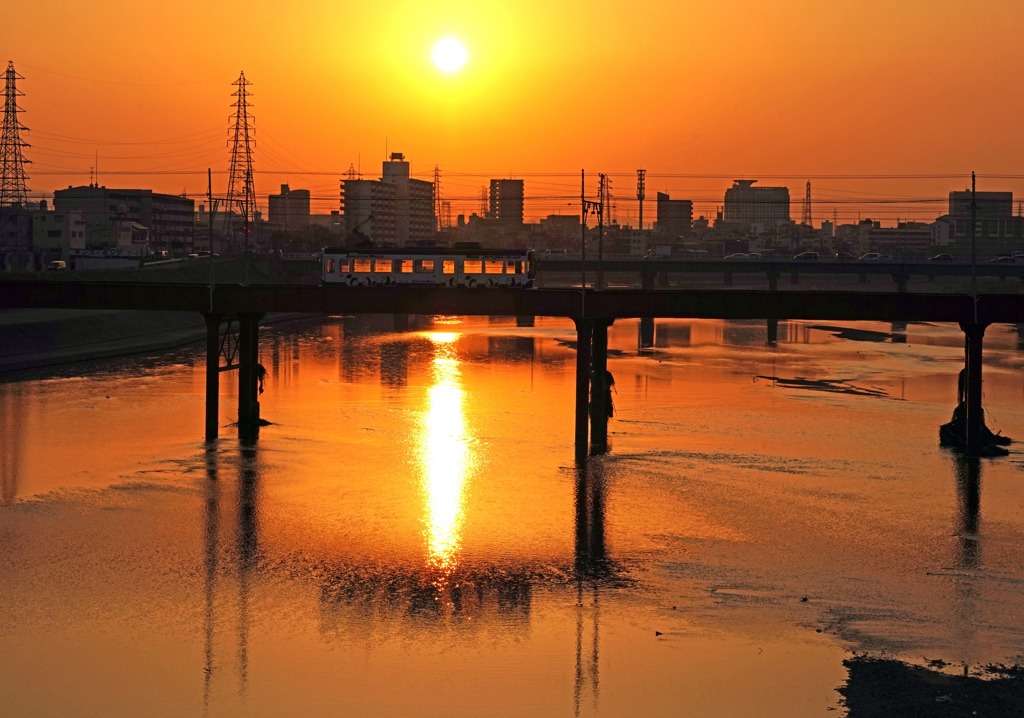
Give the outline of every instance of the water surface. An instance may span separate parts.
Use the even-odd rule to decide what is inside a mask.
[[[937,446],[937,428],[952,412],[964,347],[958,329],[945,325],[783,323],[778,346],[768,348],[762,322],[668,321],[659,323],[655,348],[638,351],[636,321],[612,326],[609,367],[616,379],[609,454],[580,467],[573,462],[575,335],[570,322],[538,319],[535,327],[517,327],[513,319],[436,318],[401,334],[382,321],[336,317],[263,331],[260,360],[269,370],[261,415],[272,422],[250,446],[236,439],[234,374],[222,374],[221,440],[202,443],[204,375],[202,348],[65,369],[1,383],[0,611],[0,700],[10,716],[344,715],[405,716],[844,715],[838,690],[849,678],[843,660],[865,653],[963,670],[1020,661],[1024,456],[1014,444],[1009,457],[967,463]],[[1013,327],[990,327],[986,336],[985,403],[989,428],[1024,438],[1022,359]]]

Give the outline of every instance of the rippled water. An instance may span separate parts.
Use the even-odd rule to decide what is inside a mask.
[[[612,326],[609,366],[616,379],[609,455],[573,465],[574,331],[569,322],[438,318],[400,334],[376,320],[338,318],[264,330],[260,358],[269,371],[261,415],[271,421],[254,445],[240,445],[234,433],[234,374],[222,374],[222,437],[212,448],[202,444],[204,371],[201,349],[78,367],[1,384],[0,629],[0,705],[12,716],[408,716],[783,716],[844,714],[837,691],[849,678],[843,660],[862,653],[969,667],[1020,661],[1024,453],[1014,444],[1009,457],[966,463],[937,447],[937,426],[951,414],[964,349],[958,329],[943,325],[781,325],[778,347],[767,347],[762,323],[662,321],[653,350],[638,352],[636,321]],[[990,327],[986,336],[985,397],[988,427],[1024,438],[1022,357],[1013,327]]]

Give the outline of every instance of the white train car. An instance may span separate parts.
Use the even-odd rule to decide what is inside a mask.
[[[535,275],[535,263],[533,250],[427,247],[389,248],[355,247],[329,247],[322,250],[321,261],[322,283],[352,286],[424,285],[461,287],[505,287],[528,288],[533,286]]]

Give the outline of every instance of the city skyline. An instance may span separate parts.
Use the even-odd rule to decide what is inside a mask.
[[[95,182],[110,187],[143,187],[202,200],[211,168],[215,195],[224,195],[227,179],[232,82],[242,69],[251,82],[256,139],[255,180],[262,210],[281,183],[309,190],[317,213],[338,207],[338,184],[351,168],[373,178],[380,160],[395,150],[409,157],[415,178],[431,180],[439,167],[443,196],[457,214],[479,211],[481,190],[494,178],[525,179],[527,219],[579,212],[580,170],[588,172],[588,194],[596,194],[598,172],[609,175],[620,222],[636,222],[636,169],[647,169],[648,225],[656,191],[695,201],[694,213],[712,218],[733,178],[789,187],[797,208],[807,180],[814,184],[814,220],[928,220],[942,213],[949,191],[965,189],[976,170],[980,190],[1024,193],[1014,122],[1023,102],[1009,88],[1024,64],[1005,30],[1024,20],[1024,9],[1010,2],[930,3],[905,1],[887,5],[870,2],[838,8],[800,2],[719,4],[716,8],[655,5],[641,13],[610,3],[557,6],[527,3],[504,9],[461,3],[345,8],[310,1],[282,13],[269,4],[179,5],[176,12],[140,6],[125,14],[116,3],[41,3],[12,9],[0,36],[0,49],[19,71],[31,198],[52,197],[54,190]],[[468,51],[464,68],[443,73],[430,59],[434,43],[446,36],[459,37]],[[224,32],[244,21],[244,34]]]

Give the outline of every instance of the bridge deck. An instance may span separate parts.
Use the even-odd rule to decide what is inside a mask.
[[[577,289],[476,289],[417,287],[354,288],[339,286],[275,285],[218,285],[180,284],[25,280],[0,281],[0,308],[132,309],[230,314],[248,312],[303,312],[329,314],[370,313],[543,316],[603,318],[611,319],[636,317],[679,318],[928,321],[976,323],[1024,323],[1024,295],[1018,294],[944,294],[901,292],[726,290],[665,289],[651,290],[629,289],[588,290],[585,295]]]

